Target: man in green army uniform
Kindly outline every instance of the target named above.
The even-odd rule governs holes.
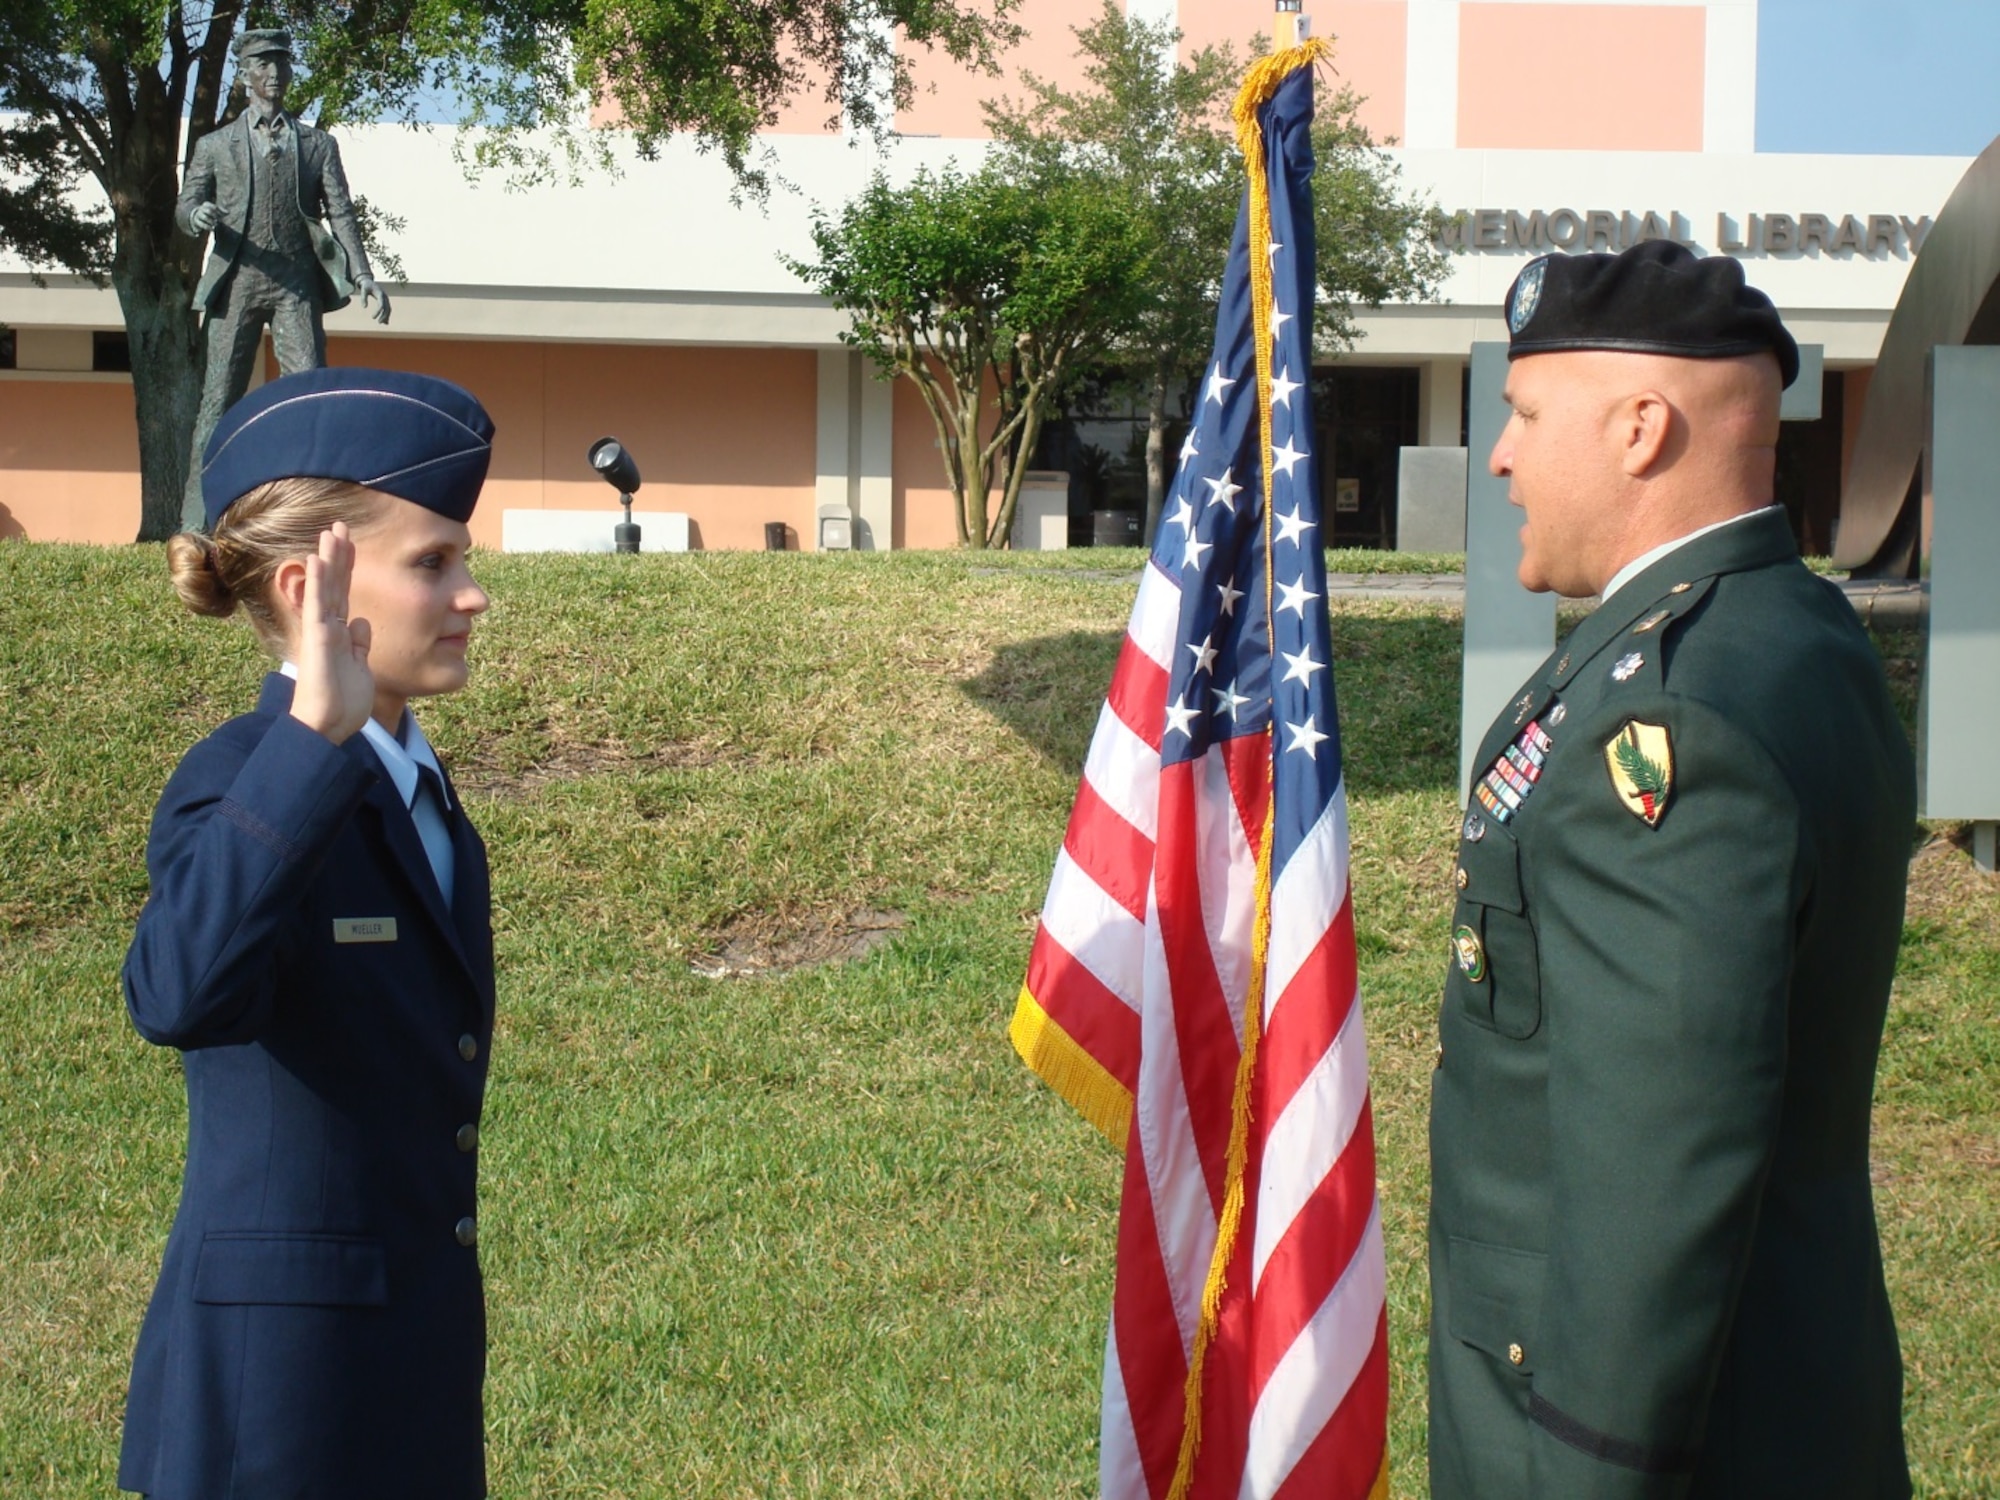
[[[1801,566],[1783,509],[1771,504],[1780,390],[1798,374],[1797,346],[1737,262],[1651,241],[1619,255],[1546,256],[1525,268],[1509,293],[1511,416],[1489,460],[1524,513],[1522,584],[1604,601],[1539,668],[1484,739],[1454,870],[1457,898],[1432,1102],[1430,1465],[1437,1500],[1657,1500],[1682,1496],[1894,1500],[1911,1494],[1901,1431],[1901,1364],[1881,1264],[1868,1172],[1873,1076],[1896,957],[1915,814],[1913,763],[1876,655],[1839,591]]]

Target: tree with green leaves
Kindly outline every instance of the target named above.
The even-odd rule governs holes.
[[[676,133],[691,133],[754,191],[765,185],[752,155],[755,133],[819,80],[830,112],[870,129],[911,96],[910,57],[892,37],[940,48],[959,61],[984,67],[1017,30],[1003,18],[1016,0],[517,0],[7,0],[0,8],[0,244],[35,266],[111,281],[130,341],[142,480],[142,540],[177,530],[204,357],[190,300],[206,248],[176,231],[173,215],[181,174],[197,140],[242,110],[228,73],[231,41],[243,27],[290,29],[303,71],[287,106],[320,125],[414,118],[424,93],[461,100],[466,124],[484,127],[473,158],[532,179],[561,160],[609,155],[570,126],[582,101],[609,95],[643,156]],[[72,188],[94,181],[103,203],[80,208]],[[554,153],[529,134],[548,127],[558,132]]]
[[[1183,62],[1175,61],[1179,31],[1127,15],[1113,0],[1107,0],[1099,18],[1074,30],[1084,67],[1083,87],[1068,91],[1030,73],[1021,76],[1029,98],[1017,104],[1010,96],[986,107],[1002,169],[1031,182],[1088,174],[1144,224],[1153,248],[1153,271],[1129,335],[1113,354],[1143,372],[1149,411],[1145,537],[1156,527],[1170,475],[1165,437],[1171,395],[1205,358],[1214,329],[1215,295],[1236,218],[1244,171],[1230,123],[1230,108],[1242,70],[1230,47],[1204,47]]]
[[[1082,174],[1027,182],[991,167],[967,175],[950,164],[895,187],[881,173],[836,215],[815,211],[812,232],[818,259],[787,264],[853,321],[843,340],[866,353],[882,378],[906,377],[917,386],[933,419],[953,499],[958,541],[972,548],[1004,545],[1041,424],[1082,362],[1102,358],[1131,327],[1153,269],[1145,223]],[[997,508],[988,507],[996,477],[1002,490]]]
[[[1106,0],[1098,18],[1074,30],[1085,79],[1075,91],[1024,74],[1025,102],[1007,99],[987,108],[1003,169],[1032,182],[1086,173],[1145,223],[1154,248],[1154,274],[1132,332],[1114,356],[1140,371],[1148,394],[1146,536],[1153,535],[1170,478],[1165,434],[1172,394],[1200,372],[1213,333],[1216,297],[1243,189],[1243,169],[1230,112],[1244,66],[1229,46],[1205,47],[1178,61],[1179,31],[1127,15],[1114,0]],[[1371,139],[1356,117],[1362,99],[1343,85],[1319,105],[1313,137],[1317,165],[1314,182],[1320,300],[1316,309],[1316,345],[1323,353],[1343,352],[1358,338],[1355,307],[1434,297],[1448,265],[1435,243],[1442,216],[1402,191],[1399,168]]]

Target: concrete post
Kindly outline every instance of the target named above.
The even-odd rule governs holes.
[[[817,369],[815,515],[823,514],[826,507],[843,507],[853,520],[852,537],[855,550],[890,550],[893,534],[892,440],[893,392],[891,383],[875,380],[860,352],[844,349],[820,350]]]
[[[1473,770],[1472,759],[1489,724],[1553,647],[1555,627],[1556,596],[1529,592],[1518,582],[1521,513],[1507,499],[1508,482],[1489,473],[1486,462],[1509,416],[1503,393],[1507,372],[1507,344],[1481,341],[1472,345],[1467,467],[1465,602],[1459,793],[1468,794]]]
[[[1983,871],[1994,872],[2000,841],[2000,772],[1996,772],[1996,753],[2000,753],[2000,530],[2000,499],[1994,475],[2000,474],[2000,430],[1993,417],[2000,409],[2000,347],[1942,347],[1931,352],[1931,432],[1927,453],[1934,506],[1929,632],[1919,709],[1919,806],[1924,817],[1972,821],[1974,861]]]

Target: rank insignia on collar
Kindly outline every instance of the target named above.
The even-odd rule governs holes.
[[[1455,930],[1452,938],[1455,959],[1461,971],[1471,983],[1479,983],[1484,979],[1486,972],[1486,959],[1479,936],[1471,927],[1462,925]]]
[[[1633,634],[1650,632],[1670,617],[1671,611],[1662,609],[1633,627]]]
[[[1634,720],[1629,722],[1606,744],[1604,752],[1612,783],[1626,808],[1650,827],[1659,825],[1673,787],[1673,757],[1668,729]]]
[[[1644,658],[1641,653],[1633,652],[1619,659],[1611,670],[1611,676],[1614,681],[1621,683],[1627,681],[1644,666]]]

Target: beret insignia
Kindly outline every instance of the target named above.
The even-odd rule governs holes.
[[[1530,263],[1517,278],[1509,301],[1508,322],[1511,334],[1522,334],[1539,305],[1549,257],[1544,256]]]

